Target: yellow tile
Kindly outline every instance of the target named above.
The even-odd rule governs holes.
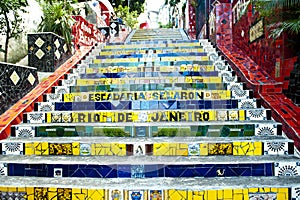
[[[278,188],[270,188],[271,192],[277,193],[278,192]]]
[[[257,188],[249,188],[248,192],[249,190],[249,193],[256,193],[260,190]]]
[[[3,192],[7,192],[8,190],[8,188],[6,187],[0,187],[0,191]]]
[[[72,191],[72,200],[78,200],[87,199],[88,195],[88,190],[86,189],[81,189],[73,188]]]
[[[27,199],[28,200],[35,200],[34,192],[34,188],[30,187],[28,187],[27,189],[26,187]]]
[[[165,155],[169,155],[169,144],[167,143],[154,143],[153,146],[153,155],[160,156]]]
[[[218,199],[223,199],[224,198],[223,195],[223,190],[218,190],[217,193]]]
[[[243,194],[234,194],[233,199],[234,200],[244,200],[244,198]]]
[[[288,194],[284,193],[277,193],[277,199],[280,200],[288,200]]]
[[[105,191],[102,189],[96,190],[98,189],[89,189],[88,192],[88,199],[93,200],[97,200],[104,199],[105,197]]]
[[[15,187],[8,187],[8,192],[17,192],[17,188]]]
[[[177,143],[177,148],[176,155],[183,156],[188,156],[188,144],[179,143],[178,145]]]
[[[34,155],[34,143],[25,143],[25,155]]]
[[[249,193],[248,189],[243,189],[243,192],[244,196],[249,194]]]
[[[74,142],[73,141],[72,146],[73,155],[80,155],[80,143],[78,142]]]
[[[209,199],[213,199],[211,200],[216,199],[217,199],[217,190],[208,190],[207,193],[207,198]]]
[[[239,110],[239,121],[244,121],[245,119],[245,110]]]
[[[24,187],[20,187],[16,189],[18,189],[18,192],[26,192],[26,188]]]
[[[200,143],[200,155],[203,156],[208,155],[208,144],[206,143]]]
[[[233,190],[234,194],[243,194],[243,189],[235,189]]]
[[[180,200],[178,199],[183,200],[187,200],[187,191],[183,190],[169,190],[168,197],[169,197],[168,200]]]
[[[222,194],[224,194],[224,198],[229,198],[230,199],[231,198],[232,200],[233,196],[233,192],[232,189],[224,189],[224,193]]]
[[[278,188],[278,193],[288,193],[288,188]]]

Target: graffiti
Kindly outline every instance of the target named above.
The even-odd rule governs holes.
[[[95,25],[88,23],[83,17],[79,16],[73,16],[73,17],[76,21],[72,28],[73,41],[76,49],[77,47],[78,49],[78,45],[80,46],[82,45],[87,46],[91,46],[98,42],[103,42],[105,37],[105,35],[100,32]]]

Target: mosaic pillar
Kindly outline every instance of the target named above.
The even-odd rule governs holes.
[[[111,21],[110,24],[110,32],[112,36],[117,37],[119,36],[119,22],[117,21]]]
[[[219,45],[226,46],[231,45],[233,41],[232,38],[232,8],[231,3],[219,3],[215,5],[216,21],[216,43]]]
[[[9,64],[7,63],[0,63],[0,71],[6,73],[1,74],[0,81],[0,114],[4,113],[4,112],[20,99],[24,96],[30,91],[38,84],[37,71],[35,68],[28,67]]]
[[[71,55],[63,38],[51,32],[43,33],[28,34],[28,62],[29,66],[34,67],[40,72],[53,72]]]

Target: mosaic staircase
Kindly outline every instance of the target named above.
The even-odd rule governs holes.
[[[0,154],[0,199],[87,199],[91,200],[108,199],[129,199],[133,200],[144,199],[154,200],[163,199],[173,200],[194,199],[300,199],[299,157],[295,156],[294,142],[283,136],[281,124],[271,119],[271,111],[262,107],[259,99],[255,99],[252,90],[248,90],[208,40],[189,41],[183,31],[162,29],[163,30],[140,30],[130,33],[130,42],[98,45],[73,69],[60,82],[59,86],[52,87],[52,93],[44,94],[42,102],[35,103],[33,112],[23,113],[23,122],[11,127],[11,137],[1,141]]]

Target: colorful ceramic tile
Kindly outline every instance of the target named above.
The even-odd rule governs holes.
[[[27,115],[27,123],[45,123],[45,118],[46,120],[45,115],[45,113],[38,113],[32,112],[34,113],[29,113],[25,114]]]
[[[131,190],[129,191],[128,192],[129,196],[129,200],[145,200],[147,197],[144,196],[144,191],[139,191]]]
[[[21,138],[25,137],[23,138],[31,137],[35,137],[35,127],[31,126],[16,126],[15,129],[15,137],[23,137]]]
[[[139,156],[140,155],[145,155],[146,154],[145,145],[146,144],[135,144],[137,143],[134,144],[133,155]]]
[[[274,175],[277,176],[299,176],[300,172],[300,162],[275,162],[274,165]]]
[[[189,144],[188,147],[188,155],[191,156],[199,156],[200,154],[200,144],[196,143],[192,143],[194,144]]]
[[[1,142],[2,148],[2,155],[23,155],[24,151],[23,147],[23,143],[11,142],[3,142],[2,144]]]
[[[58,176],[58,178],[63,177],[63,169],[61,168],[54,168],[53,171],[53,177],[57,178]]]
[[[55,109],[55,103],[53,102],[37,102],[39,103],[35,103],[35,105],[37,108],[36,112],[37,111],[43,111],[41,112],[54,111]]]
[[[131,165],[131,178],[145,178],[145,166],[143,165]]]
[[[91,155],[91,144],[80,143],[80,155]]]
[[[277,130],[277,124],[260,123],[259,123],[255,125],[255,135],[260,136],[274,135],[278,135]]]
[[[249,193],[249,200],[264,199],[277,200],[277,194],[275,193]]]
[[[151,200],[163,200],[163,190],[149,190],[149,195],[148,199]]]
[[[264,154],[267,155],[287,155],[288,153],[288,142],[283,142],[273,141],[275,142],[269,141],[271,142],[264,142]]]
[[[118,189],[113,189],[109,191],[109,200],[121,200],[125,199],[123,197],[123,191]]]
[[[300,187],[292,187],[292,191],[291,194],[292,196],[291,195],[292,200],[299,200],[300,198]]]
[[[0,163],[0,176],[7,176],[8,175],[8,171],[7,164],[4,163]]]

